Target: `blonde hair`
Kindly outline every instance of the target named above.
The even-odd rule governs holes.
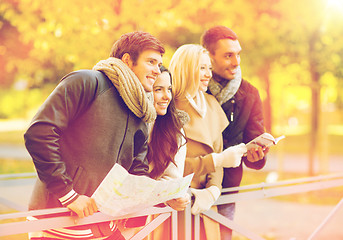
[[[208,53],[206,49],[200,45],[196,44],[185,44],[178,48],[174,54],[170,62],[169,66],[169,70],[173,77],[172,89],[175,100],[180,100],[185,99],[188,93],[192,98],[194,98],[199,88],[200,82],[200,58],[201,54]]]

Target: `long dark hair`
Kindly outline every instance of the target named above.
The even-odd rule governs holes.
[[[176,164],[174,159],[176,154],[179,149],[181,142],[181,138],[184,137],[180,130],[181,130],[182,124],[177,114],[177,111],[175,105],[174,96],[172,99],[168,107],[166,115],[158,115],[156,119],[152,130],[150,136],[150,140],[148,146],[148,152],[147,156],[149,163],[153,163],[153,168],[150,173],[150,177],[155,179],[159,177],[164,171],[170,163]],[[161,73],[165,71],[169,73],[171,79],[172,79],[171,74],[165,67],[161,66]]]

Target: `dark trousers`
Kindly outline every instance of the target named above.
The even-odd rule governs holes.
[[[234,219],[235,209],[235,203],[227,203],[229,204],[218,205],[218,212],[229,219],[232,220]],[[221,236],[221,240],[231,240],[232,238],[232,230],[227,228],[227,227],[221,225],[220,228]]]

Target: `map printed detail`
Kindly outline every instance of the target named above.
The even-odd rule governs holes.
[[[113,216],[120,216],[127,215],[169,200],[175,198],[184,197],[189,187],[194,174],[191,174],[183,178],[167,180],[160,180],[160,181],[152,179],[146,176],[138,176],[130,174],[119,164],[115,164],[102,182],[92,196],[101,212]]]

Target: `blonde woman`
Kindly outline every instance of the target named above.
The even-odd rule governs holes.
[[[211,63],[210,58],[206,49],[199,45],[193,44],[187,44],[178,48],[174,54],[170,62],[169,69],[173,77],[172,89],[177,108],[188,113],[190,120],[184,127],[187,143],[187,150],[184,171],[184,175],[194,172],[195,174],[191,184],[191,192],[196,197],[191,210],[194,215],[209,210],[220,195],[223,176],[223,167],[236,167],[240,165],[241,158],[246,149],[244,144],[234,146],[223,151],[222,131],[227,127],[228,121],[226,116],[216,99],[212,96],[206,93],[207,88],[211,75]],[[204,217],[202,230],[205,230],[207,239],[220,239],[219,225],[211,220]]]

